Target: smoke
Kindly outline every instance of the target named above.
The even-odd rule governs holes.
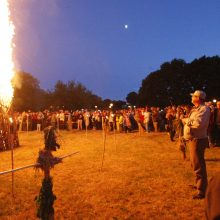
[[[74,2],[71,0],[10,0],[10,5],[11,17],[15,27],[14,45],[15,43],[13,59],[15,66],[16,71],[22,71],[34,73],[41,72],[40,66],[37,62],[38,55],[40,54],[39,50],[45,49],[42,45],[42,39],[45,35],[40,32],[40,25],[43,25],[44,27],[52,21],[58,19],[61,12],[66,10],[72,6],[70,5]],[[22,84],[18,76],[14,77],[13,84],[16,88],[20,88]],[[46,55],[46,50],[45,51],[45,57]]]
[[[15,27],[15,35],[13,40],[15,45],[14,50],[14,54],[13,58],[16,70],[23,70],[30,71],[26,68],[31,66],[35,68],[35,72],[38,72],[37,66],[35,63],[35,59],[38,54],[41,47],[41,34],[38,30],[38,28],[33,28],[37,25],[43,24],[47,22],[47,20],[52,20],[56,18],[59,14],[60,6],[60,0],[10,0],[10,5],[11,17]]]
[[[20,89],[22,86],[22,81],[20,77],[19,78],[19,74],[15,73],[15,74],[12,80],[12,84],[13,88],[15,88]]]
[[[39,11],[44,14],[52,17],[57,15],[59,12],[59,0],[32,0],[34,3],[32,4],[36,4],[38,8]]]

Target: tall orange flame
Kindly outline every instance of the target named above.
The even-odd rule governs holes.
[[[13,96],[13,89],[11,81],[14,75],[14,65],[12,57],[13,49],[14,26],[11,20],[10,19],[10,15],[9,4],[8,0],[0,0],[0,34],[1,32],[0,39],[0,102],[1,106],[7,109],[10,107]]]

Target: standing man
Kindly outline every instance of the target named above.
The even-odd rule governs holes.
[[[207,176],[205,160],[204,158],[205,148],[208,147],[208,142],[207,131],[209,123],[210,117],[210,108],[204,105],[204,103],[206,96],[205,92],[197,90],[192,94],[191,93],[192,98],[192,102],[194,106],[190,112],[187,118],[182,119],[184,126],[184,138],[189,148],[190,158],[191,164],[196,177],[195,181],[196,185],[197,193],[193,197],[193,199],[204,199],[207,185]]]

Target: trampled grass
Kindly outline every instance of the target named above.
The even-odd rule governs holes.
[[[103,133],[100,131],[88,131],[88,133],[74,131],[72,132],[62,131],[59,138],[62,146],[54,155],[59,156],[65,155],[75,151],[80,151],[80,153],[65,159],[63,163],[57,165],[52,171],[54,186],[54,193],[57,197],[54,207],[55,209],[55,219],[168,219],[205,219],[204,212],[204,200],[196,201],[192,200],[193,190],[188,185],[194,183],[194,178],[189,161],[183,161],[178,148],[177,143],[171,143],[166,133],[162,133],[156,134],[152,133],[139,136],[138,133],[121,134],[107,133],[106,140],[106,147],[102,171],[101,169],[103,150]],[[15,182],[14,190],[15,198],[11,197],[11,173],[0,177],[0,219],[36,219],[36,208],[34,198],[38,195],[41,185],[43,174],[31,168],[25,170],[19,171],[14,174]],[[25,165],[35,163],[40,148],[43,148],[43,137],[42,133],[32,132],[19,133],[21,147],[14,150],[15,167],[19,167]],[[206,151],[206,159],[208,174],[209,178],[220,169],[220,148],[213,148]],[[7,170],[11,167],[10,151],[6,152],[0,152],[0,171]]]

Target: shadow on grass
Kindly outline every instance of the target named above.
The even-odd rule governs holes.
[[[205,161],[210,162],[215,162],[220,161],[220,158],[208,158],[206,159],[205,160]]]

